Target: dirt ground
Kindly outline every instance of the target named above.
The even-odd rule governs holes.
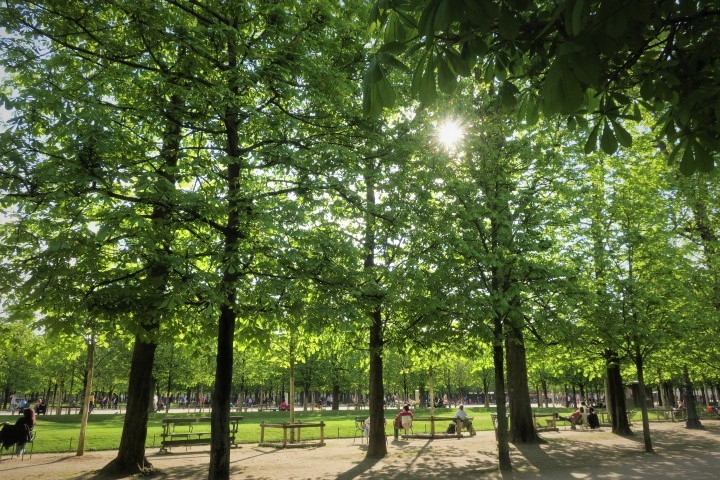
[[[328,440],[326,446],[285,450],[247,445],[232,450],[231,458],[231,478],[252,480],[271,479],[420,479],[428,478],[491,479],[663,479],[668,478],[715,479],[720,477],[720,422],[704,421],[705,430],[685,429],[683,423],[651,423],[654,454],[645,453],[641,428],[636,424],[634,438],[615,436],[606,427],[598,431],[566,430],[541,434],[548,441],[545,445],[512,447],[513,472],[504,474],[497,470],[496,447],[493,432],[480,432],[474,437],[429,440],[421,439],[394,442],[389,438],[387,458],[376,461],[365,460],[366,446],[350,439]],[[37,454],[24,459],[5,457],[0,461],[0,480],[37,479],[111,479],[96,472],[115,457],[116,451],[88,452],[83,458],[67,454]],[[175,480],[207,478],[209,452],[207,448],[197,447],[187,450],[177,447],[169,454],[159,454],[156,448],[147,451],[148,457],[159,472],[150,478]]]

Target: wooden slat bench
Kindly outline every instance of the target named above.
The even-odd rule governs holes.
[[[166,453],[168,449],[174,446],[182,446],[207,445],[211,443],[210,417],[193,417],[189,418],[164,418],[162,421],[163,431],[161,435],[161,444],[160,453]],[[242,416],[231,416],[229,436],[231,445],[237,445],[236,439],[239,423],[243,418]],[[200,423],[207,428],[196,432],[194,427]]]
[[[455,417],[447,416],[431,416],[427,417],[413,417],[413,424],[421,422],[430,422],[430,432],[418,433],[414,433],[400,436],[403,438],[427,438],[431,439],[444,438],[461,438],[462,436],[463,421]],[[440,423],[447,425],[446,422],[451,422],[455,424],[455,433],[446,433],[447,426],[438,429],[436,427],[436,423]],[[474,436],[476,431],[472,427],[472,423],[473,417],[468,416],[466,420],[472,428],[471,430],[466,429],[470,436]]]
[[[533,412],[533,420],[535,424],[537,431],[558,431],[557,423],[560,421],[568,421],[559,417],[558,412],[548,413],[541,413]],[[545,420],[545,425],[540,424],[541,420]]]

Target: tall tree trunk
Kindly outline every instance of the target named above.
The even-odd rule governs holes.
[[[152,470],[152,465],[145,456],[145,443],[147,435],[148,405],[152,398],[153,381],[152,374],[157,344],[153,338],[158,332],[161,320],[160,311],[154,309],[147,311],[148,318],[142,325],[144,332],[135,336],[129,379],[127,405],[120,444],[117,457],[101,470],[115,474],[129,474],[146,473]],[[169,264],[163,260],[171,249],[175,229],[172,225],[173,208],[169,202],[161,202],[153,207],[151,218],[160,241],[155,258],[149,265],[147,286],[152,295],[156,305],[160,305],[165,298],[170,270]],[[160,153],[163,163],[161,174],[157,181],[156,188],[157,192],[165,192],[171,197],[177,180],[175,171],[179,162],[182,128],[180,118],[183,106],[182,98],[173,94],[165,112],[167,124],[163,137],[163,146]]]
[[[612,424],[612,432],[621,435],[633,435],[627,419],[627,413],[624,390],[620,369],[619,358],[616,352],[608,349],[605,353],[606,366],[608,383],[608,397],[607,402]]]
[[[95,340],[92,333],[90,339],[88,346],[86,377],[84,398],[80,430],[76,454],[78,456],[83,456],[84,454],[85,441],[89,410],[90,398],[92,395],[94,368]]]
[[[700,421],[697,412],[693,386],[690,379],[687,364],[684,367],[685,393],[685,406],[687,413],[686,428],[697,429],[704,429],[704,427]]]
[[[223,120],[227,143],[226,150],[229,160],[226,170],[227,194],[227,220],[222,230],[224,246],[222,266],[225,266],[219,290],[223,299],[218,326],[218,349],[211,418],[211,444],[210,465],[208,477],[211,480],[224,480],[230,477],[230,445],[229,432],[230,400],[232,391],[233,345],[236,321],[237,283],[241,275],[241,266],[238,261],[241,240],[246,237],[242,229],[243,224],[242,215],[250,216],[252,212],[251,202],[242,194],[241,187],[243,162],[239,133],[240,112],[238,106],[233,104],[227,107]],[[227,45],[227,66],[232,70],[236,68],[238,63],[237,42],[235,36],[238,26],[238,18],[233,18]],[[231,96],[237,98],[239,94],[238,79],[233,77],[228,85]]]
[[[510,432],[509,441],[513,443],[538,443],[542,441],[538,435],[533,420],[532,411],[529,392],[524,341],[521,328],[516,325],[512,325],[508,328],[507,349],[508,390],[510,405]]]
[[[505,387],[503,341],[503,333],[502,320],[496,316],[494,319],[494,324],[493,328],[494,332],[493,358],[495,382],[495,390],[497,418],[498,426],[496,431],[496,435],[498,448],[498,463],[500,471],[512,471],[512,466],[510,456],[506,402]]]
[[[382,316],[381,311],[378,306],[371,314],[371,321],[369,347],[370,352],[369,379],[370,427],[367,458],[384,458],[387,454],[387,449],[383,400],[384,396],[382,365],[383,338],[382,331]]]
[[[119,473],[134,472],[147,472],[152,470],[152,465],[145,456],[145,445],[147,433],[148,410],[147,406],[152,397],[152,366],[157,345],[153,342],[143,342],[141,336],[136,336],[134,345],[129,378],[126,413],[124,419],[123,429],[117,457],[102,469],[105,472],[115,472]]]
[[[636,339],[634,351],[634,356],[637,374],[638,387],[640,391],[640,402],[642,418],[644,444],[646,453],[653,453],[653,449],[650,432],[647,403],[645,400],[645,386],[644,379],[643,360],[638,341]]]

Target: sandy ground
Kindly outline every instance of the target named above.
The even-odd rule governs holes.
[[[503,474],[496,469],[496,446],[493,432],[480,432],[474,437],[429,440],[423,439],[393,441],[389,438],[387,458],[375,461],[365,460],[366,446],[350,439],[328,440],[326,446],[286,450],[248,445],[233,449],[231,456],[231,478],[237,479],[259,480],[264,479],[421,479],[425,478],[496,479],[663,479],[668,478],[715,479],[720,477],[720,421],[704,421],[705,430],[686,430],[683,423],[651,423],[654,454],[645,453],[640,425],[635,425],[636,436],[627,438],[613,435],[606,427],[597,431],[565,430],[541,434],[548,441],[545,445],[512,447],[513,472]],[[114,451],[88,453],[82,457],[66,454],[37,454],[24,459],[4,457],[0,462],[0,479],[78,479],[83,480],[112,478],[98,475],[97,471],[115,457]],[[159,454],[156,448],[148,450],[147,455],[158,471],[152,478],[179,480],[207,478],[209,451],[202,446],[190,449],[176,448],[169,454]]]

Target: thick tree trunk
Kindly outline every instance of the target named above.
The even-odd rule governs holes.
[[[705,429],[700,420],[697,413],[693,386],[690,379],[687,365],[684,366],[685,394],[685,406],[687,413],[686,428],[699,429]]]
[[[608,397],[607,402],[612,424],[612,432],[621,435],[633,435],[627,419],[627,413],[624,390],[620,369],[619,358],[616,352],[607,349],[605,353],[608,387]]]
[[[232,306],[235,302],[234,293],[229,293],[227,303],[221,309],[218,332],[215,382],[211,400],[211,441],[210,464],[208,479],[213,480],[230,479],[230,441],[229,437],[230,421],[230,399],[232,383],[233,357],[233,343],[235,327],[236,315]]]
[[[243,215],[251,216],[252,210],[250,202],[246,199],[241,190],[242,170],[242,155],[239,136],[239,108],[235,105],[231,105],[225,111],[223,119],[227,143],[226,152],[230,160],[226,167],[227,195],[227,218],[223,230],[223,263],[224,271],[219,287],[223,301],[220,313],[218,328],[218,348],[215,381],[212,396],[211,431],[211,448],[208,478],[212,480],[224,480],[230,477],[230,443],[229,434],[230,398],[232,391],[233,347],[236,320],[237,284],[241,274],[241,268],[237,259],[241,239],[244,235],[242,231]],[[237,66],[238,59],[237,44],[232,34],[227,43],[227,64],[231,69]],[[235,80],[230,81],[229,90],[234,97],[239,94],[239,88]],[[239,22],[236,17],[230,26],[234,32]]]
[[[510,401],[510,431],[509,442],[514,443],[538,443],[542,442],[536,431],[533,419],[529,393],[524,340],[521,329],[512,325],[508,330],[507,351],[508,390]]]
[[[152,470],[152,465],[145,456],[145,445],[147,434],[148,411],[147,406],[152,397],[152,368],[157,344],[150,342],[143,342],[140,336],[136,336],[129,378],[127,405],[120,444],[117,457],[101,470],[106,473],[117,473],[126,474],[147,473]]]
[[[494,336],[493,357],[495,381],[495,390],[497,417],[498,426],[496,431],[496,435],[498,448],[498,463],[500,471],[512,471],[512,466],[510,456],[509,440],[508,435],[508,424],[506,404],[504,368],[504,359],[502,335],[502,320],[498,318],[494,318]]]
[[[382,329],[382,317],[380,308],[376,307],[371,314],[371,321],[369,347],[370,352],[369,379],[370,427],[367,458],[384,458],[387,454],[387,449],[383,401],[384,395],[382,364],[383,338]]]
[[[332,410],[339,411],[340,395],[340,388],[339,384],[335,383],[334,382],[332,389]]]

